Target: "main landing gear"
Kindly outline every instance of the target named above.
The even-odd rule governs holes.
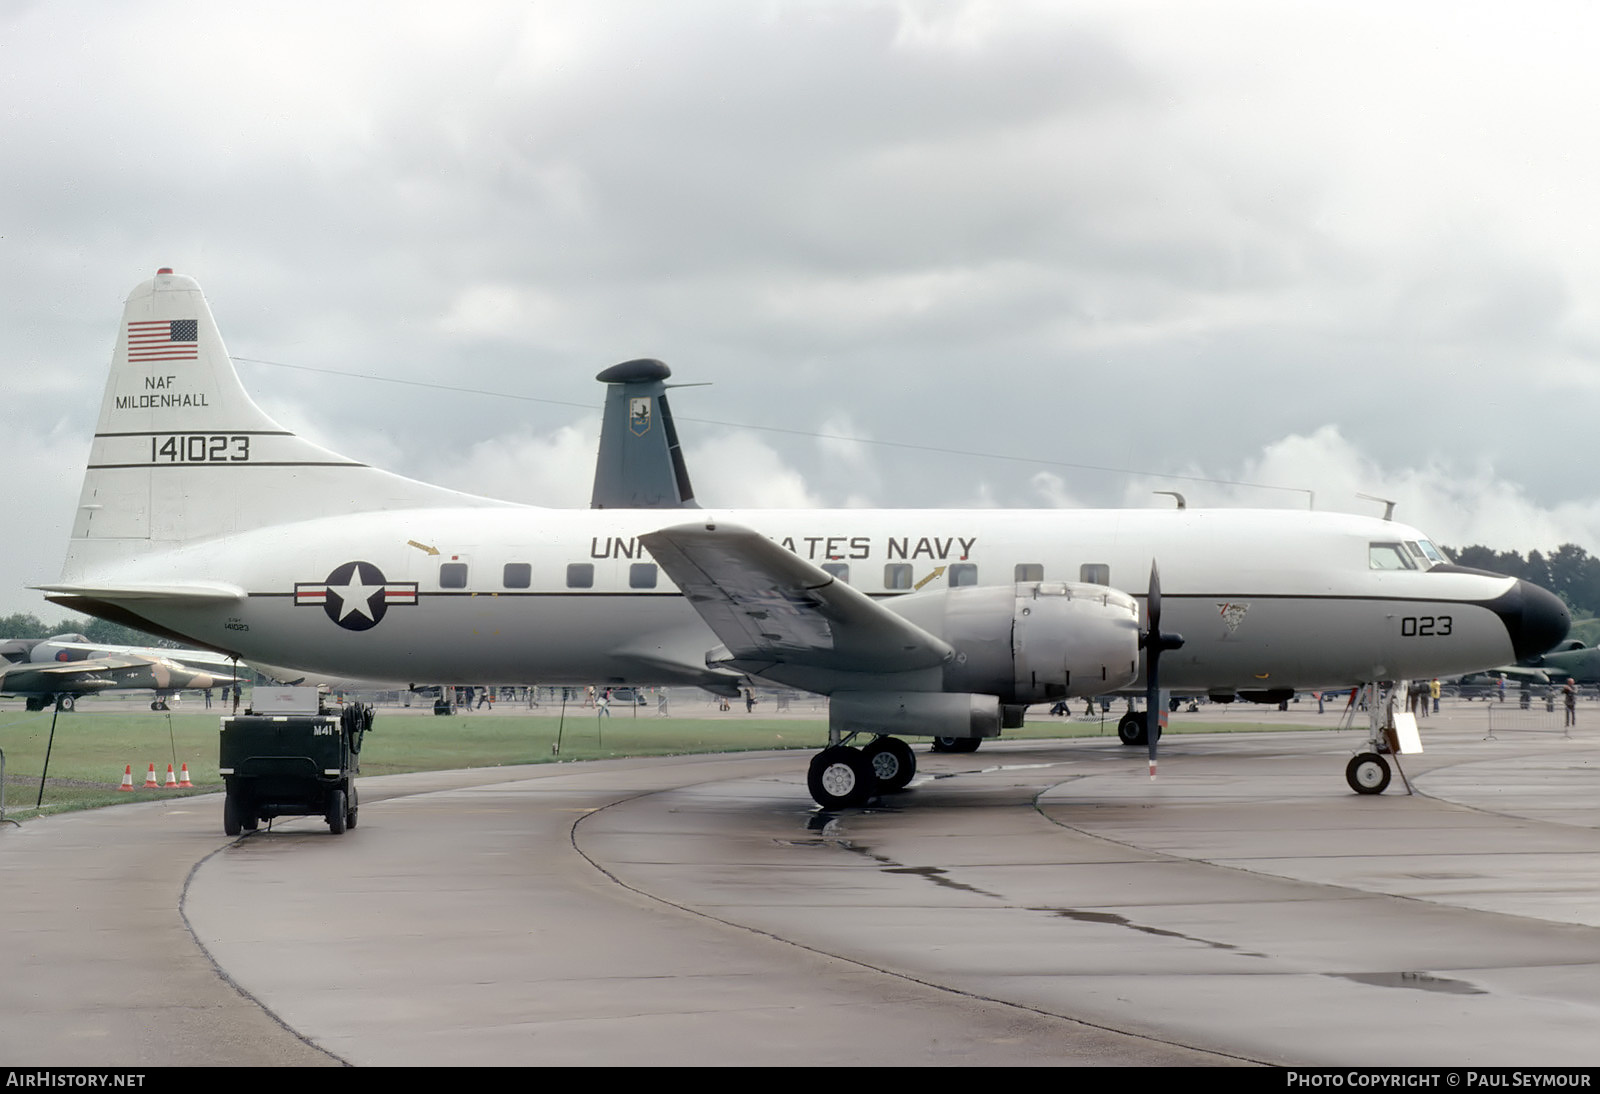
[[[903,740],[880,735],[864,748],[855,748],[846,743],[833,745],[821,751],[812,759],[808,774],[808,787],[815,801],[826,810],[864,806],[874,794],[894,792],[905,788],[916,774],[915,754]]]
[[[1144,746],[1149,744],[1147,712],[1130,710],[1122,716],[1118,723],[1118,738],[1124,746]],[[1158,723],[1156,729],[1156,738],[1160,739],[1161,729]]]

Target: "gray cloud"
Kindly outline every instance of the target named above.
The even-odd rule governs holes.
[[[245,383],[288,424],[408,474],[538,485],[517,460],[555,469],[582,462],[579,431],[593,428],[597,370],[630,356],[661,356],[683,381],[713,381],[676,399],[678,415],[1031,458],[1031,465],[684,423],[699,483],[758,500],[760,480],[722,463],[759,465],[783,497],[832,504],[1144,504],[1150,480],[1062,463],[1212,476],[1297,476],[1328,507],[1357,507],[1349,486],[1366,479],[1436,497],[1453,477],[1521,523],[1600,544],[1580,442],[1559,439],[1600,412],[1597,226],[1588,209],[1600,184],[1600,155],[1583,141],[1597,77],[1580,43],[1599,17],[1585,5],[1556,4],[1539,15],[1416,1],[1375,13],[1263,2],[919,3],[481,3],[448,13],[426,3],[210,5],[8,5],[0,15],[0,235],[6,436],[49,458],[30,466],[30,505],[58,546],[7,558],[18,582],[48,580],[77,487],[72,437],[86,447],[121,296],[160,264],[200,278],[235,355],[555,401],[444,393],[243,363]],[[1277,504],[1277,494],[1193,485],[1194,501]]]

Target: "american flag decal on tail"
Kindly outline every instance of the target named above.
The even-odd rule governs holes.
[[[197,360],[197,319],[182,320],[132,321],[128,322],[128,358],[130,362],[144,361]]]

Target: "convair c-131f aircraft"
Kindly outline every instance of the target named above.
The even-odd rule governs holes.
[[[245,394],[196,281],[164,269],[134,290],[125,307],[63,575],[45,589],[54,603],[254,660],[359,678],[695,685],[727,693],[754,679],[830,695],[830,745],[811,762],[810,791],[827,808],[858,803],[909,781],[915,760],[898,734],[983,739],[1019,723],[1026,704],[1135,688],[1153,659],[1163,688],[1224,696],[1441,676],[1490,667],[1546,650],[1565,635],[1570,617],[1556,596],[1520,580],[1450,566],[1419,531],[1389,521],[1331,513],[1229,510],[895,510],[763,511],[551,510],[480,498],[405,479],[320,448],[271,421]]]

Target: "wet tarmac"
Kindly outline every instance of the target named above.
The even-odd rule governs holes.
[[[1566,736],[1542,723],[1492,726],[1468,704],[1423,726],[1428,753],[1404,760],[1417,794],[1353,795],[1342,776],[1358,732],[1169,735],[1157,782],[1147,779],[1142,754],[1107,739],[989,744],[971,756],[917,754],[922,770],[912,788],[866,810],[819,814],[804,789],[805,753],[615,761],[363,779],[360,826],[338,838],[313,819],[285,821],[235,842],[222,836],[220,797],[190,798],[38,820],[0,831],[0,872],[13,974],[0,982],[0,1061],[13,1064],[1235,1064],[1595,1065],[1600,1052],[1600,730]]]

